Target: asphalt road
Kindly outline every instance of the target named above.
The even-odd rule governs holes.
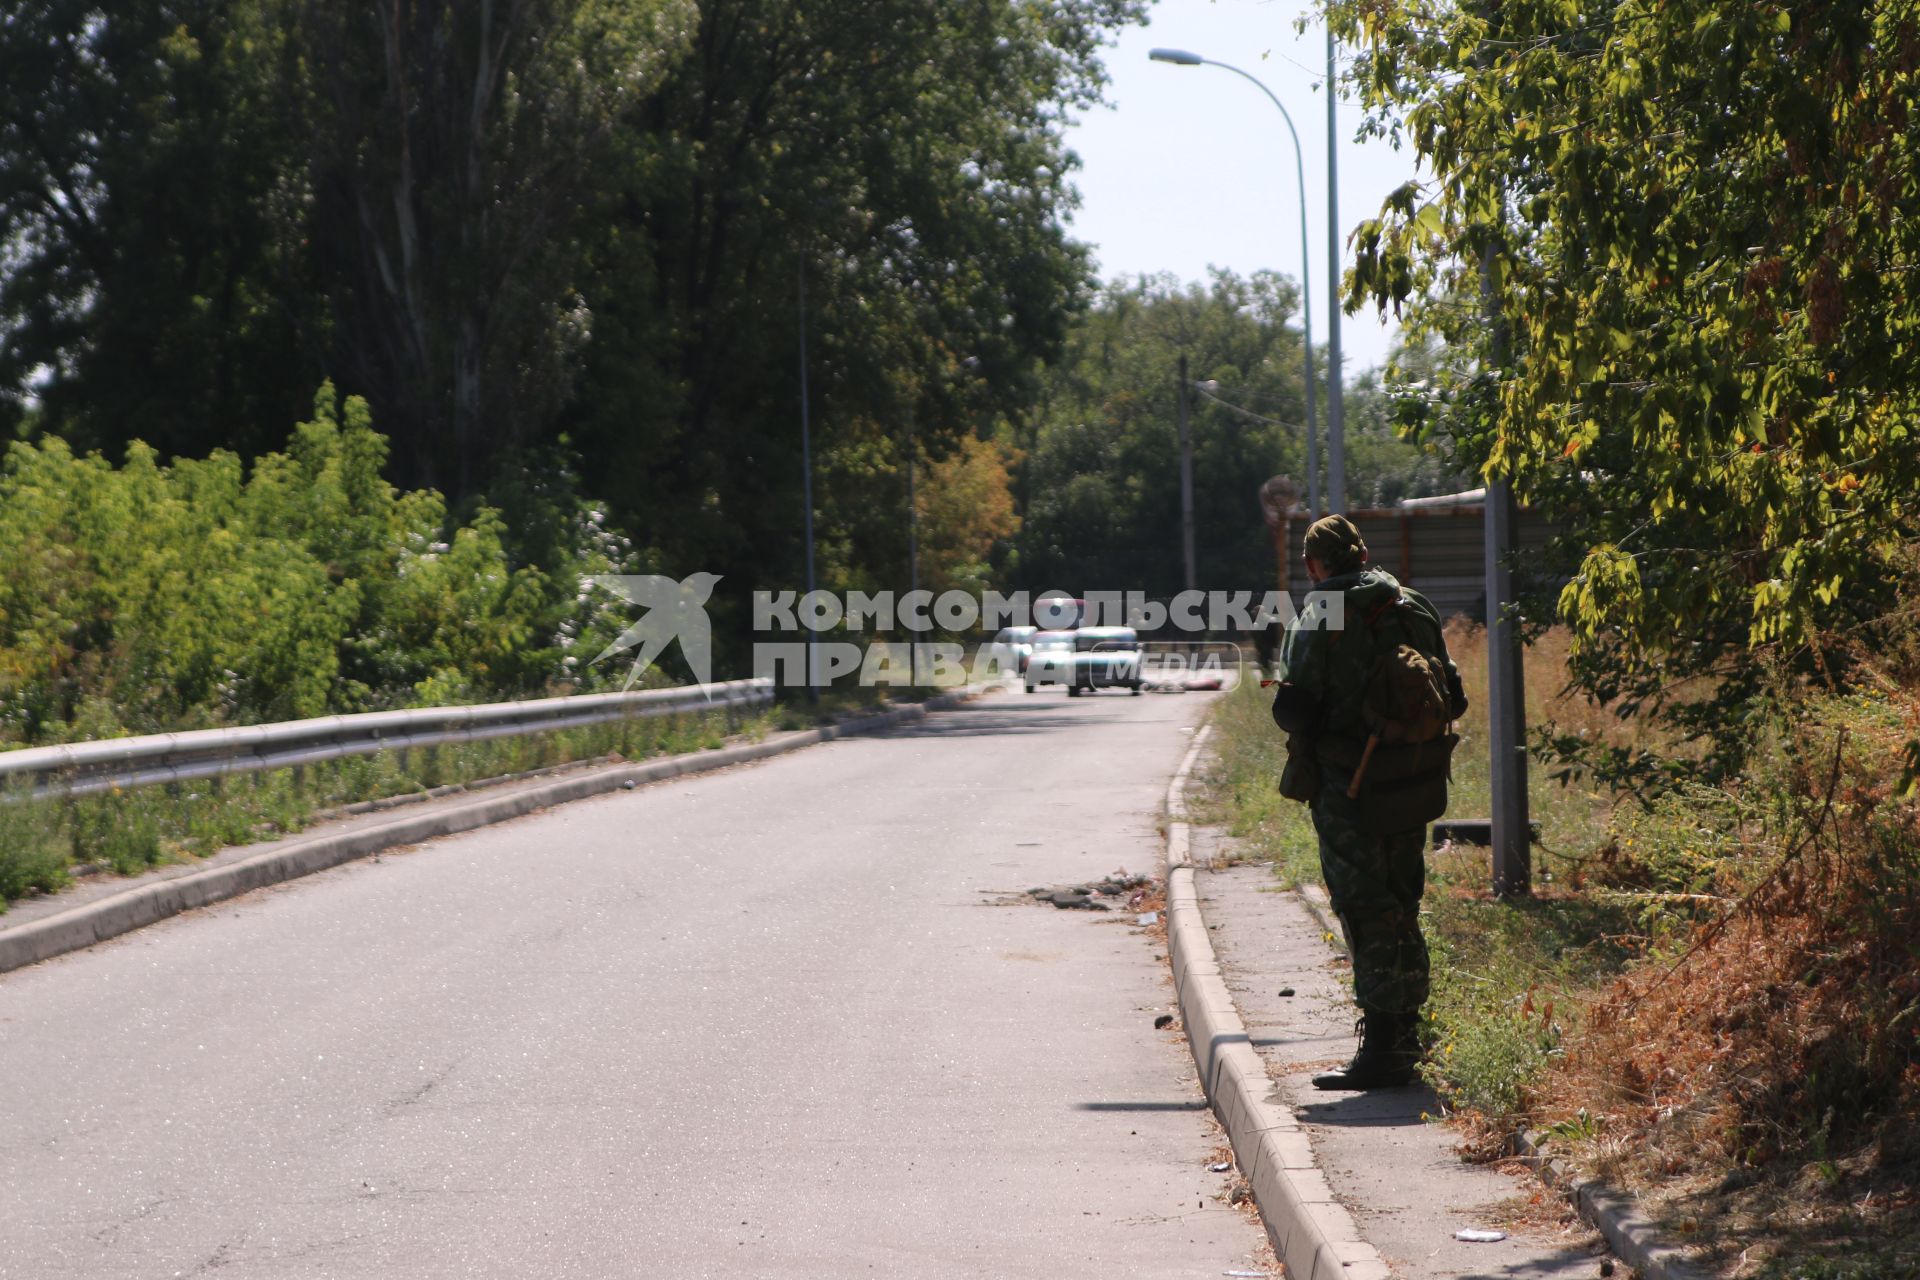
[[[507,1276],[1211,1276],[1255,1265],[1259,1225],[1217,1199],[1227,1182],[1204,1168],[1215,1134],[1179,1038],[1150,1025],[1171,999],[1158,945],[1125,914],[1095,915],[1006,900],[1027,888],[1158,868],[1158,802],[1206,702],[1201,696],[1067,698],[1014,693],[989,698],[885,735],[839,741],[768,762],[575,804],[261,892],[0,978],[0,1277]]]

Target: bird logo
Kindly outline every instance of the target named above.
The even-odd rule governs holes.
[[[721,576],[699,571],[680,581],[660,575],[595,575],[585,580],[608,590],[648,612],[619,635],[592,661],[596,663],[628,649],[638,649],[623,689],[629,689],[674,639],[679,641],[683,658],[700,685],[711,684],[711,629],[705,606]]]

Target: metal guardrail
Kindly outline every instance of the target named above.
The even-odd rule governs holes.
[[[100,740],[0,752],[0,793],[26,783],[35,798],[94,794],[115,789],[275,769],[384,751],[532,734],[632,718],[770,704],[773,681],[764,677],[719,683],[621,693],[582,695],[515,702],[342,715],[279,723]]]

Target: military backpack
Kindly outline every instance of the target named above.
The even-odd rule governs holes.
[[[1362,709],[1368,735],[1356,758],[1338,762],[1351,766],[1345,791],[1348,800],[1368,799],[1360,814],[1365,825],[1387,833],[1422,826],[1445,813],[1452,753],[1459,739],[1452,729],[1453,716],[1444,661],[1444,644],[1431,617],[1403,593],[1367,612],[1365,630],[1378,648],[1368,673]],[[1399,630],[1404,639],[1391,643],[1383,634],[1388,619],[1398,614]],[[1432,632],[1430,649],[1411,642],[1422,632]]]

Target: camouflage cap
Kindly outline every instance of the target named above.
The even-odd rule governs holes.
[[[1367,548],[1357,528],[1344,515],[1332,514],[1315,521],[1307,530],[1304,541],[1304,555],[1317,561],[1330,574],[1351,572],[1360,568],[1365,561]]]

